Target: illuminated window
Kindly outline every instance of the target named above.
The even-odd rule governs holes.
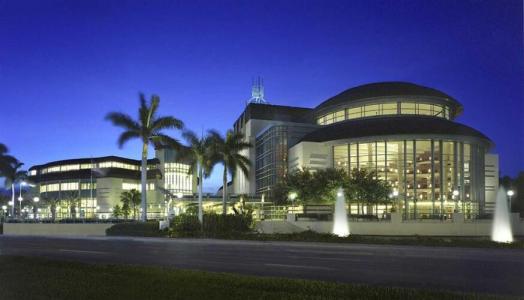
[[[370,105],[366,105],[364,108],[364,117],[368,117],[380,115],[379,106],[378,104],[374,104]]]
[[[141,191],[141,183],[137,183],[123,182],[122,185],[122,189],[125,190],[130,190],[134,189],[140,191]],[[146,185],[146,189],[149,190],[155,190],[155,184],[153,183],[149,183]]]
[[[361,118],[362,116],[362,107],[357,107],[353,108],[349,108],[348,111],[348,119],[354,119]]]
[[[401,114],[416,114],[416,104],[414,103],[406,102],[402,102],[401,105]]]
[[[65,182],[60,184],[60,190],[64,191],[73,190],[78,190],[79,185],[78,182]]]
[[[29,173],[30,176],[34,176],[37,175],[37,170],[31,170]]]

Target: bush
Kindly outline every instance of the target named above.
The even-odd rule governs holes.
[[[106,230],[106,235],[111,236],[131,236],[154,237],[160,237],[167,236],[167,230],[161,231],[159,229],[159,222],[155,221],[150,221],[148,222],[131,222],[115,224]]]
[[[192,215],[188,214],[184,214],[175,217],[172,221],[171,225],[172,235],[180,237],[195,237],[201,235],[201,228],[200,223],[197,216]]]
[[[245,233],[251,231],[252,220],[252,216],[243,214],[233,215],[205,214],[203,217],[203,229],[200,225],[197,216],[189,215],[180,215],[175,217],[172,222],[172,236],[179,237],[195,237],[199,236],[216,237],[225,235],[229,235],[237,233]]]

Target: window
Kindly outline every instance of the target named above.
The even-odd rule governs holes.
[[[415,114],[416,112],[416,104],[414,103],[406,102],[402,102],[401,105],[401,114]]]
[[[398,102],[389,102],[378,104],[369,104],[356,107],[352,107],[332,113],[327,114],[317,119],[317,124],[322,125],[326,125],[346,120],[357,119],[365,117],[369,117],[387,115],[395,115],[399,114],[412,115],[421,115],[441,117],[448,119],[450,118],[449,109],[445,106],[427,103],[405,102]]]
[[[349,108],[348,111],[348,119],[354,119],[361,118],[362,116],[362,107],[357,107],[353,108]]]
[[[382,104],[382,111],[384,115],[398,114],[397,113],[397,104],[396,102],[394,103],[386,103]]]
[[[61,191],[65,191],[78,190],[79,185],[78,182],[65,182],[60,184],[60,189]]]
[[[140,191],[141,191],[141,183],[135,183],[123,182],[122,185],[122,189],[125,190],[130,190],[134,189]],[[154,183],[149,183],[146,185],[146,189],[149,190],[154,190],[155,188],[155,187]]]

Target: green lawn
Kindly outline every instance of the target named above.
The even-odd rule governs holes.
[[[55,261],[39,258],[12,257],[0,256],[0,299],[93,299],[97,300],[108,299],[263,299],[440,299],[498,299],[493,297],[426,291],[409,289],[374,287],[313,281],[258,277],[149,267],[106,265],[96,265]]]

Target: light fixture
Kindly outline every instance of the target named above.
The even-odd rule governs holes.
[[[177,198],[179,199],[183,198],[183,194],[180,192],[176,194]]]
[[[40,201],[39,197],[34,197],[33,200],[35,202],[39,202]]]
[[[2,208],[4,211],[8,208],[7,207],[6,205],[3,205]]]
[[[19,196],[17,200],[21,202],[22,200],[23,202],[23,197],[20,196],[20,198]]]
[[[507,192],[507,196],[512,197],[514,195],[514,191],[512,190],[508,190]]]
[[[292,201],[293,200],[297,197],[297,193],[293,192],[289,194],[289,197]]]

